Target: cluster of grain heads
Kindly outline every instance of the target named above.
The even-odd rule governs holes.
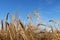
[[[34,11],[34,14],[36,18],[38,19],[37,21],[39,22],[38,25],[35,25],[33,24],[32,16],[29,14],[27,15],[27,17],[29,19],[30,22],[28,22],[29,23],[24,25],[23,22],[20,19],[17,19],[13,13],[11,18],[12,18],[10,22],[8,22],[8,15],[10,14],[8,12],[5,19],[5,23],[6,25],[5,25],[6,30],[4,30],[4,23],[3,23],[4,21],[3,20],[1,20],[1,25],[2,25],[1,30],[0,30],[0,40],[58,40],[59,39],[60,40],[59,36],[60,37],[60,33],[55,33],[53,32],[54,29],[53,28],[54,26],[51,25],[48,25],[48,24],[42,24],[40,23],[40,17],[37,11]],[[42,30],[42,33],[41,30],[38,28],[39,26],[41,27],[41,26],[45,26],[45,27],[51,28],[51,30],[49,31],[48,33],[46,29]],[[57,22],[54,21],[54,20],[49,20],[49,22],[53,22],[57,24]],[[51,33],[50,31],[52,31]],[[27,29],[26,29],[27,26]],[[27,25],[25,26],[25,25]],[[4,30],[4,31],[3,30]],[[55,32],[56,32],[56,31]]]

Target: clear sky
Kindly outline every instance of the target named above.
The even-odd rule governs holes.
[[[11,13],[8,15],[12,15],[10,14],[15,13],[15,15],[18,11],[18,17],[19,15],[21,19],[25,21],[27,21],[26,15],[29,11],[31,14],[32,15],[33,15],[32,12],[33,10],[37,10],[38,11],[40,16],[43,21],[46,21],[53,18],[54,19],[59,19],[60,17],[60,0],[0,0],[0,19],[5,19],[5,16],[7,12]]]

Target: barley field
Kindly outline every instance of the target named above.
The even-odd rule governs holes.
[[[48,25],[48,24],[41,24],[41,22],[40,22],[40,16],[37,14],[37,12],[34,11],[34,15],[37,18],[38,24],[35,25],[33,24],[32,16],[30,14],[27,14],[27,18],[30,20],[27,24],[24,25],[23,22],[20,19],[17,19],[13,13],[11,18],[11,21],[10,22],[8,22],[8,16],[9,16],[9,13],[8,12],[5,19],[5,22],[3,20],[1,20],[1,29],[0,29],[0,40],[60,40],[60,30],[58,28],[60,28],[59,23],[57,23],[57,21],[54,20],[49,20],[49,22],[52,22],[52,23],[58,24],[57,27],[55,27],[51,25]],[[50,28],[50,30],[48,31],[48,29],[45,28],[45,29],[42,29],[40,27],[44,26]],[[5,23],[5,24],[4,24]]]

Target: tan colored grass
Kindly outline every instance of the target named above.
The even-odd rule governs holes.
[[[6,21],[5,25],[6,23],[5,28],[7,30],[4,30],[4,28],[3,19],[1,22],[2,26],[0,32],[0,40],[60,40],[60,32],[55,31],[54,33],[53,29],[54,30],[52,25],[44,24],[39,23],[36,25],[33,24],[32,16],[28,15],[27,15],[30,20],[31,21],[27,24],[25,25],[27,26],[24,25],[20,19],[15,18],[14,13],[12,16],[11,22],[9,24],[8,19],[8,15],[7,13],[6,19],[5,23]],[[47,30],[43,30],[46,32],[41,32],[41,29],[38,28],[38,26],[46,26],[52,29],[50,30],[53,32],[47,32]],[[39,18],[39,15],[38,14],[34,14],[35,16]],[[51,20],[50,21],[51,23]],[[18,24],[18,25],[17,26],[17,24]],[[27,28],[26,29],[26,27],[27,27]]]

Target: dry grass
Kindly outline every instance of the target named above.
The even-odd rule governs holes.
[[[17,19],[17,18],[14,19],[13,17],[14,15],[12,15],[12,19],[10,23],[7,22],[8,21],[8,13],[6,17],[5,25],[3,24],[3,20],[1,20],[1,25],[2,25],[1,30],[0,30],[0,40],[60,40],[60,32],[58,30],[54,30],[53,26],[52,25],[48,25],[48,24],[42,24],[38,20],[39,23],[36,26],[32,23],[32,17],[30,15],[27,15],[30,20],[30,22],[28,24],[26,24],[27,26],[25,26],[21,21],[20,19]],[[52,29],[48,31],[47,30],[43,30],[41,31],[41,29],[38,27],[45,26]],[[39,15],[35,13],[34,15],[36,16],[36,18],[38,18],[39,19],[40,18]],[[49,22],[55,22],[53,20],[51,20]],[[4,28],[4,26],[6,27]],[[13,21],[14,21],[14,22]],[[27,27],[27,28],[26,28]],[[56,28],[55,29],[56,29]],[[4,30],[5,29],[5,30]]]

